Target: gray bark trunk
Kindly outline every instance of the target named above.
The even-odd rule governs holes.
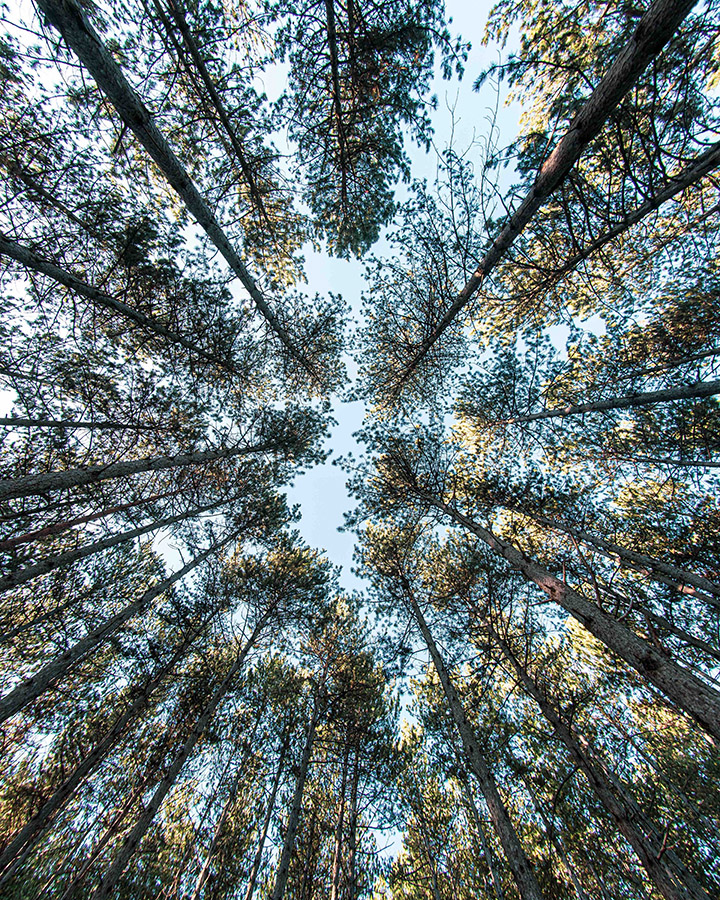
[[[493,424],[508,425],[527,423],[550,418],[561,418],[588,413],[603,411],[620,410],[686,399],[710,397],[720,394],[720,380],[711,382],[700,382],[675,388],[668,388],[655,391],[629,394],[624,396],[580,404],[548,409],[536,413],[499,420]]]
[[[276,452],[279,448],[276,442],[271,441],[254,446],[180,453],[173,456],[148,457],[134,460],[129,460],[103,465],[86,466],[68,470],[26,475],[13,479],[6,479],[0,482],[0,500],[6,500],[83,486],[117,478],[128,477],[132,475],[163,470],[265,452]]]
[[[34,251],[13,241],[0,233],[0,254],[14,259],[26,268],[44,275],[69,289],[98,307],[111,310],[122,317],[186,349],[193,354],[217,366],[235,374],[235,369],[225,361],[199,347],[192,341],[175,332],[123,302],[101,291]]]
[[[290,863],[293,855],[300,818],[304,788],[307,777],[311,759],[316,730],[321,715],[320,686],[315,693],[312,716],[309,724],[288,819],[288,823],[283,842],[283,846],[274,887],[271,896],[271,900],[283,900],[288,879]]]
[[[31,565],[0,578],[0,593],[21,585],[33,579],[87,558],[95,554],[112,548],[168,526],[218,508],[226,501],[218,501],[177,515],[158,520],[147,525],[109,536],[72,550],[43,559]]]
[[[634,851],[651,881],[666,900],[712,900],[670,849],[662,850],[660,841],[656,839],[659,832],[647,819],[635,803],[628,803],[626,797],[620,796],[612,788],[608,774],[600,763],[582,747],[553,705],[548,701],[527,672],[517,659],[507,643],[493,628],[488,627],[489,633],[510,664],[526,692],[535,700],[556,734],[565,745],[573,760],[583,772],[596,795]]]
[[[154,792],[153,796],[144,809],[136,824],[130,832],[104,876],[100,884],[92,894],[91,900],[107,900],[112,894],[117,883],[164,800],[174,785],[181,770],[210,723],[218,707],[244,663],[248,653],[256,641],[270,614],[269,609],[255,627],[251,635],[228,672],[212,694],[210,699],[173,762]]]
[[[452,716],[460,735],[467,763],[476,777],[486,802],[494,826],[502,845],[510,868],[523,900],[542,900],[542,894],[531,866],[500,795],[492,773],[482,753],[478,742],[426,622],[407,580],[403,578],[406,596],[414,617],[422,633],[441,683]]]
[[[496,900],[504,900],[504,896],[500,877],[490,845],[485,834],[485,830],[476,806],[475,801],[465,776],[463,776],[460,780],[463,791],[466,795],[467,805],[470,811],[483,855],[491,875]]]
[[[340,884],[342,853],[342,839],[345,815],[347,781],[350,745],[346,737],[342,768],[337,820],[335,832],[333,860],[331,878],[331,885],[330,900],[338,900]]]

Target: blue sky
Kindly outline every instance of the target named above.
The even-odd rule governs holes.
[[[362,584],[351,572],[354,538],[353,533],[339,533],[338,528],[344,524],[344,513],[352,508],[353,502],[346,490],[347,473],[332,463],[333,459],[359,449],[353,434],[361,427],[364,413],[363,403],[357,402],[335,404],[334,415],[338,422],[327,445],[332,451],[327,463],[299,476],[288,493],[289,503],[300,505],[303,517],[297,528],[310,546],[325,550],[333,564],[342,566],[342,585],[349,590],[362,588]],[[433,117],[436,150],[442,152],[452,138],[454,150],[462,153],[488,132],[498,100],[493,87],[487,84],[479,94],[472,90],[473,83],[484,67],[498,59],[498,50],[481,46],[482,33],[491,4],[487,2],[472,3],[450,0],[446,4],[448,15],[452,17],[450,31],[473,43],[462,81],[444,81],[437,76],[432,89],[439,103]],[[363,262],[355,260],[338,260],[307,247],[305,255],[309,294],[341,293],[356,318],[359,314],[364,272]],[[432,151],[428,154],[408,142],[407,149],[411,158],[413,177],[432,181],[436,175],[437,155]],[[501,144],[509,142],[516,134],[519,115],[518,106],[505,107],[501,100],[496,121]],[[381,256],[386,247],[381,239],[371,252]],[[402,199],[406,189],[400,185],[397,198]]]

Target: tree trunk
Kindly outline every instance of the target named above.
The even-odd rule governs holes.
[[[430,872],[433,900],[442,900],[439,887],[437,868],[432,848],[430,844],[427,825],[427,821],[424,810],[421,794],[416,783],[415,788],[417,807],[417,821],[426,855],[428,867]]]
[[[669,402],[679,400],[709,397],[720,394],[720,381],[700,382],[675,388],[668,388],[655,391],[638,393],[580,404],[548,409],[536,413],[499,420],[492,423],[498,425],[509,425],[533,422],[538,420],[554,418],[563,418],[576,415],[601,411],[620,410]]]
[[[342,867],[342,838],[344,826],[348,769],[349,761],[350,743],[346,736],[342,765],[337,820],[335,832],[333,860],[331,876],[331,883],[330,900],[338,900]]]
[[[150,113],[126,80],[120,68],[74,0],[38,0],[39,7],[93,77],[101,91],[106,95],[127,127],[131,130],[162,172],[167,180],[239,279],[271,329],[291,356],[297,360],[312,375],[313,369],[276,317],[209,207],[203,199],[180,161],[156,126]]]
[[[720,609],[720,587],[708,579],[696,574],[613,543],[606,539],[550,518],[529,512],[519,506],[515,507],[508,507],[531,519],[539,524],[564,533],[602,551],[606,556],[626,563],[632,568],[658,582],[669,586],[681,593],[692,595]]]
[[[95,484],[107,480],[126,477],[137,474],[164,470],[266,452],[277,452],[281,449],[278,442],[272,440],[258,445],[181,453],[171,456],[147,457],[102,465],[86,466],[60,471],[27,475],[16,478],[0,481],[0,500],[5,500]]]
[[[0,593],[23,584],[33,579],[74,563],[111,548],[171,525],[215,509],[230,501],[221,500],[177,515],[158,520],[147,525],[106,537],[80,547],[41,560],[33,564],[0,578]]]
[[[562,183],[591,141],[599,134],[612,111],[650,63],[661,51],[694,5],[694,0],[656,0],[644,14],[630,40],[619,54],[602,80],[584,104],[553,151],[540,168],[534,183],[517,210],[513,213],[469,280],[430,334],[424,339],[405,367],[398,383],[400,387],[410,376],[444,332],[503,258],[515,240],[551,195]]]
[[[304,789],[309,769],[317,726],[321,715],[321,704],[320,695],[325,675],[323,681],[316,687],[313,705],[313,709],[307,732],[303,753],[301,760],[290,810],[277,875],[270,900],[283,900],[285,891],[299,823]]]
[[[271,612],[271,607],[259,621],[228,672],[213,692],[210,699],[173,762],[158,785],[151,799],[145,807],[135,826],[130,832],[105,874],[100,884],[92,894],[91,900],[107,900],[112,894],[129,861],[152,822],[163,801],[174,785],[179,773],[212,720],[217,708],[230,687],[235,677],[242,667],[249,651],[254,645]]]
[[[480,749],[479,744],[465,713],[433,638],[407,579],[402,576],[408,604],[424,638],[442,686],[452,717],[459,732],[467,762],[476,777],[486,802],[494,826],[502,845],[510,868],[523,900],[542,900],[542,894],[530,864],[503,802],[491,771]]]
[[[225,361],[197,346],[195,342],[169,329],[161,323],[96,288],[29,248],[19,244],[0,233],[0,256],[6,256],[15,260],[26,268],[46,276],[88,300],[95,306],[106,309],[186,349],[191,353],[236,375],[235,369]]]
[[[277,795],[283,772],[285,760],[289,747],[290,727],[288,727],[282,742],[278,763],[275,774],[262,825],[259,842],[250,873],[247,888],[243,900],[252,900],[262,860],[266,839],[275,805]]]
[[[504,896],[500,877],[490,845],[485,834],[485,830],[479,814],[469,785],[464,775],[459,779],[466,798],[468,807],[471,813],[480,846],[490,873],[496,900],[504,900]]]
[[[657,838],[659,832],[647,819],[635,803],[629,804],[626,797],[618,797],[612,786],[603,765],[587,752],[580,744],[553,705],[548,701],[505,641],[492,626],[487,625],[488,632],[512,667],[525,691],[535,700],[556,734],[565,745],[571,757],[584,773],[592,789],[636,854],[651,881],[666,900],[711,900],[708,895],[671,850],[662,848]]]
[[[118,717],[104,736],[83,759],[30,820],[11,839],[0,855],[0,887],[12,874],[17,866],[8,867],[19,854],[35,845],[56,813],[63,808],[75,794],[83,782],[102,762],[125,733],[129,725],[135,721],[151,701],[151,696],[168,674],[183,657],[189,645],[195,640],[207,623],[207,618],[203,625],[182,641],[170,660],[137,692],[135,698],[126,710]]]
[[[130,603],[125,608],[88,634],[33,675],[23,681],[9,693],[0,699],[0,724],[39,696],[115,632],[129,619],[146,608],[157,597],[161,595],[188,573],[236,537],[238,533],[234,531],[231,535],[214,544],[197,556],[176,573],[144,592],[137,600]]]
[[[348,838],[348,865],[347,888],[347,900],[356,900],[358,892],[357,887],[357,835],[358,813],[358,793],[360,769],[360,739],[358,738],[356,743],[352,776],[351,781]]]
[[[514,568],[539,587],[556,603],[568,612],[593,635],[663,693],[679,708],[696,720],[716,741],[720,741],[720,697],[717,692],[594,604],[511,545],[476,523],[450,505],[419,490],[418,495],[429,504],[443,512],[477,536]]]
[[[100,511],[57,522],[39,529],[9,538],[0,541],[0,550],[7,551],[20,544],[32,542],[45,538],[58,535],[77,525],[83,524],[159,500],[174,496],[180,492],[176,489],[156,494],[130,502],[105,508]],[[20,517],[24,514],[20,513],[16,517]]]

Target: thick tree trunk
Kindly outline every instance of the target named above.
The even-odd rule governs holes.
[[[285,761],[289,746],[290,730],[289,726],[282,742],[278,763],[264,816],[257,848],[251,869],[245,894],[243,900],[252,900],[261,864],[268,832],[284,768]]]
[[[419,490],[418,495],[430,505],[442,511],[477,536],[514,568],[535,584],[555,602],[569,613],[606,646],[638,672],[642,677],[660,690],[679,708],[696,720],[716,741],[720,741],[720,695],[713,689],[579,593],[511,545],[458,511],[454,507]]]
[[[271,900],[283,900],[288,879],[290,863],[293,855],[300,818],[304,788],[309,769],[316,732],[322,710],[320,697],[324,677],[322,683],[316,688],[315,692],[312,715],[308,726],[305,743],[297,777],[281,854]]]
[[[234,531],[231,535],[215,543],[197,556],[176,573],[146,591],[136,600],[75,643],[72,647],[61,654],[0,699],[0,724],[39,696],[58,680],[63,677],[92,651],[120,629],[122,625],[135,615],[147,608],[152,601],[167,591],[170,587],[236,537],[238,533]]]
[[[472,276],[430,334],[422,342],[400,377],[399,386],[408,379],[440,337],[503,258],[517,237],[525,228],[545,202],[562,183],[591,141],[599,134],[612,111],[650,63],[663,49],[694,5],[694,0],[656,0],[641,19],[632,37],[613,63],[603,79],[584,104],[555,148],[540,168],[533,185],[517,210],[513,213]]]
[[[700,382],[675,388],[668,388],[655,391],[638,393],[580,404],[547,409],[536,413],[499,420],[492,424],[503,425],[510,425],[526,423],[553,418],[563,418],[571,416],[602,411],[620,410],[687,399],[710,397],[720,394],[720,380],[711,382]]]
[[[503,847],[506,858],[523,900],[542,900],[542,894],[531,866],[503,802],[491,771],[481,751],[478,741],[466,716],[459,698],[408,581],[403,577],[406,597],[414,618],[421,631],[439,678],[453,719],[460,735],[467,763],[476,777],[485,800],[494,826]]]
[[[99,553],[158,530],[215,509],[230,501],[221,500],[177,515],[158,520],[147,525],[106,537],[72,550],[43,559],[31,565],[0,578],[0,593],[21,585],[31,580]]]
[[[132,131],[196,220],[225,259],[248,293],[256,307],[290,355],[303,365],[309,373],[313,374],[312,368],[273,312],[209,207],[198,191],[184,167],[156,126],[150,113],[126,80],[120,68],[88,21],[84,13],[73,0],[36,0],[39,7],[93,77],[101,91],[106,95],[127,127]]]
[[[259,621],[228,672],[213,692],[209,700],[179,752],[157,787],[152,797],[106,872],[100,884],[92,894],[91,900],[107,900],[113,893],[117,883],[167,795],[173,787],[180,772],[200,739],[211,722],[218,707],[243,665],[249,651],[254,645],[271,613],[270,608]]]
[[[0,481],[0,500],[6,500],[94,484],[111,479],[127,477],[137,474],[159,471],[266,452],[277,452],[281,449],[277,441],[269,441],[258,445],[181,453],[171,456],[148,457],[101,465],[87,466],[61,471],[28,475]]]
[[[167,328],[159,322],[136,310],[127,304],[101,291],[29,248],[19,244],[0,233],[0,256],[6,256],[15,260],[26,268],[46,276],[88,300],[95,306],[110,310],[123,318],[127,319],[169,341],[183,347],[193,354],[236,375],[235,369],[223,360],[197,346],[194,342]]]
[[[666,900],[711,900],[671,849],[662,847],[660,833],[647,819],[634,802],[628,804],[626,796],[618,796],[618,791],[614,790],[604,766],[583,748],[554,706],[546,698],[512,651],[507,642],[489,625],[488,632],[511,666],[524,690],[535,700],[556,734],[565,745],[573,761],[583,772],[596,795],[634,851],[651,881]]]

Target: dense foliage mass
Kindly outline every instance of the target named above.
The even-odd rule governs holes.
[[[490,11],[479,58],[452,31],[440,0],[150,0],[122,3],[37,0],[3,11],[0,41],[0,276],[2,284],[0,531],[0,894],[18,900],[255,900],[542,900],[710,900],[720,894],[720,620],[718,168],[720,164],[720,4],[657,0],[652,4],[502,0]],[[362,592],[344,591],[334,562],[304,543],[285,494],[293,478],[325,460],[334,405],[349,394],[368,403],[359,458],[347,457]],[[491,133],[467,152],[433,135],[432,78],[460,76],[472,64],[477,89],[490,82],[523,105],[520,131],[506,147]],[[364,256],[383,234],[385,251],[367,257],[361,326],[338,294],[311,297],[304,287],[302,248],[311,242],[337,257]],[[410,149],[434,145],[440,153],[436,183],[412,181]],[[263,79],[281,77],[287,86],[272,103],[262,92]]]

